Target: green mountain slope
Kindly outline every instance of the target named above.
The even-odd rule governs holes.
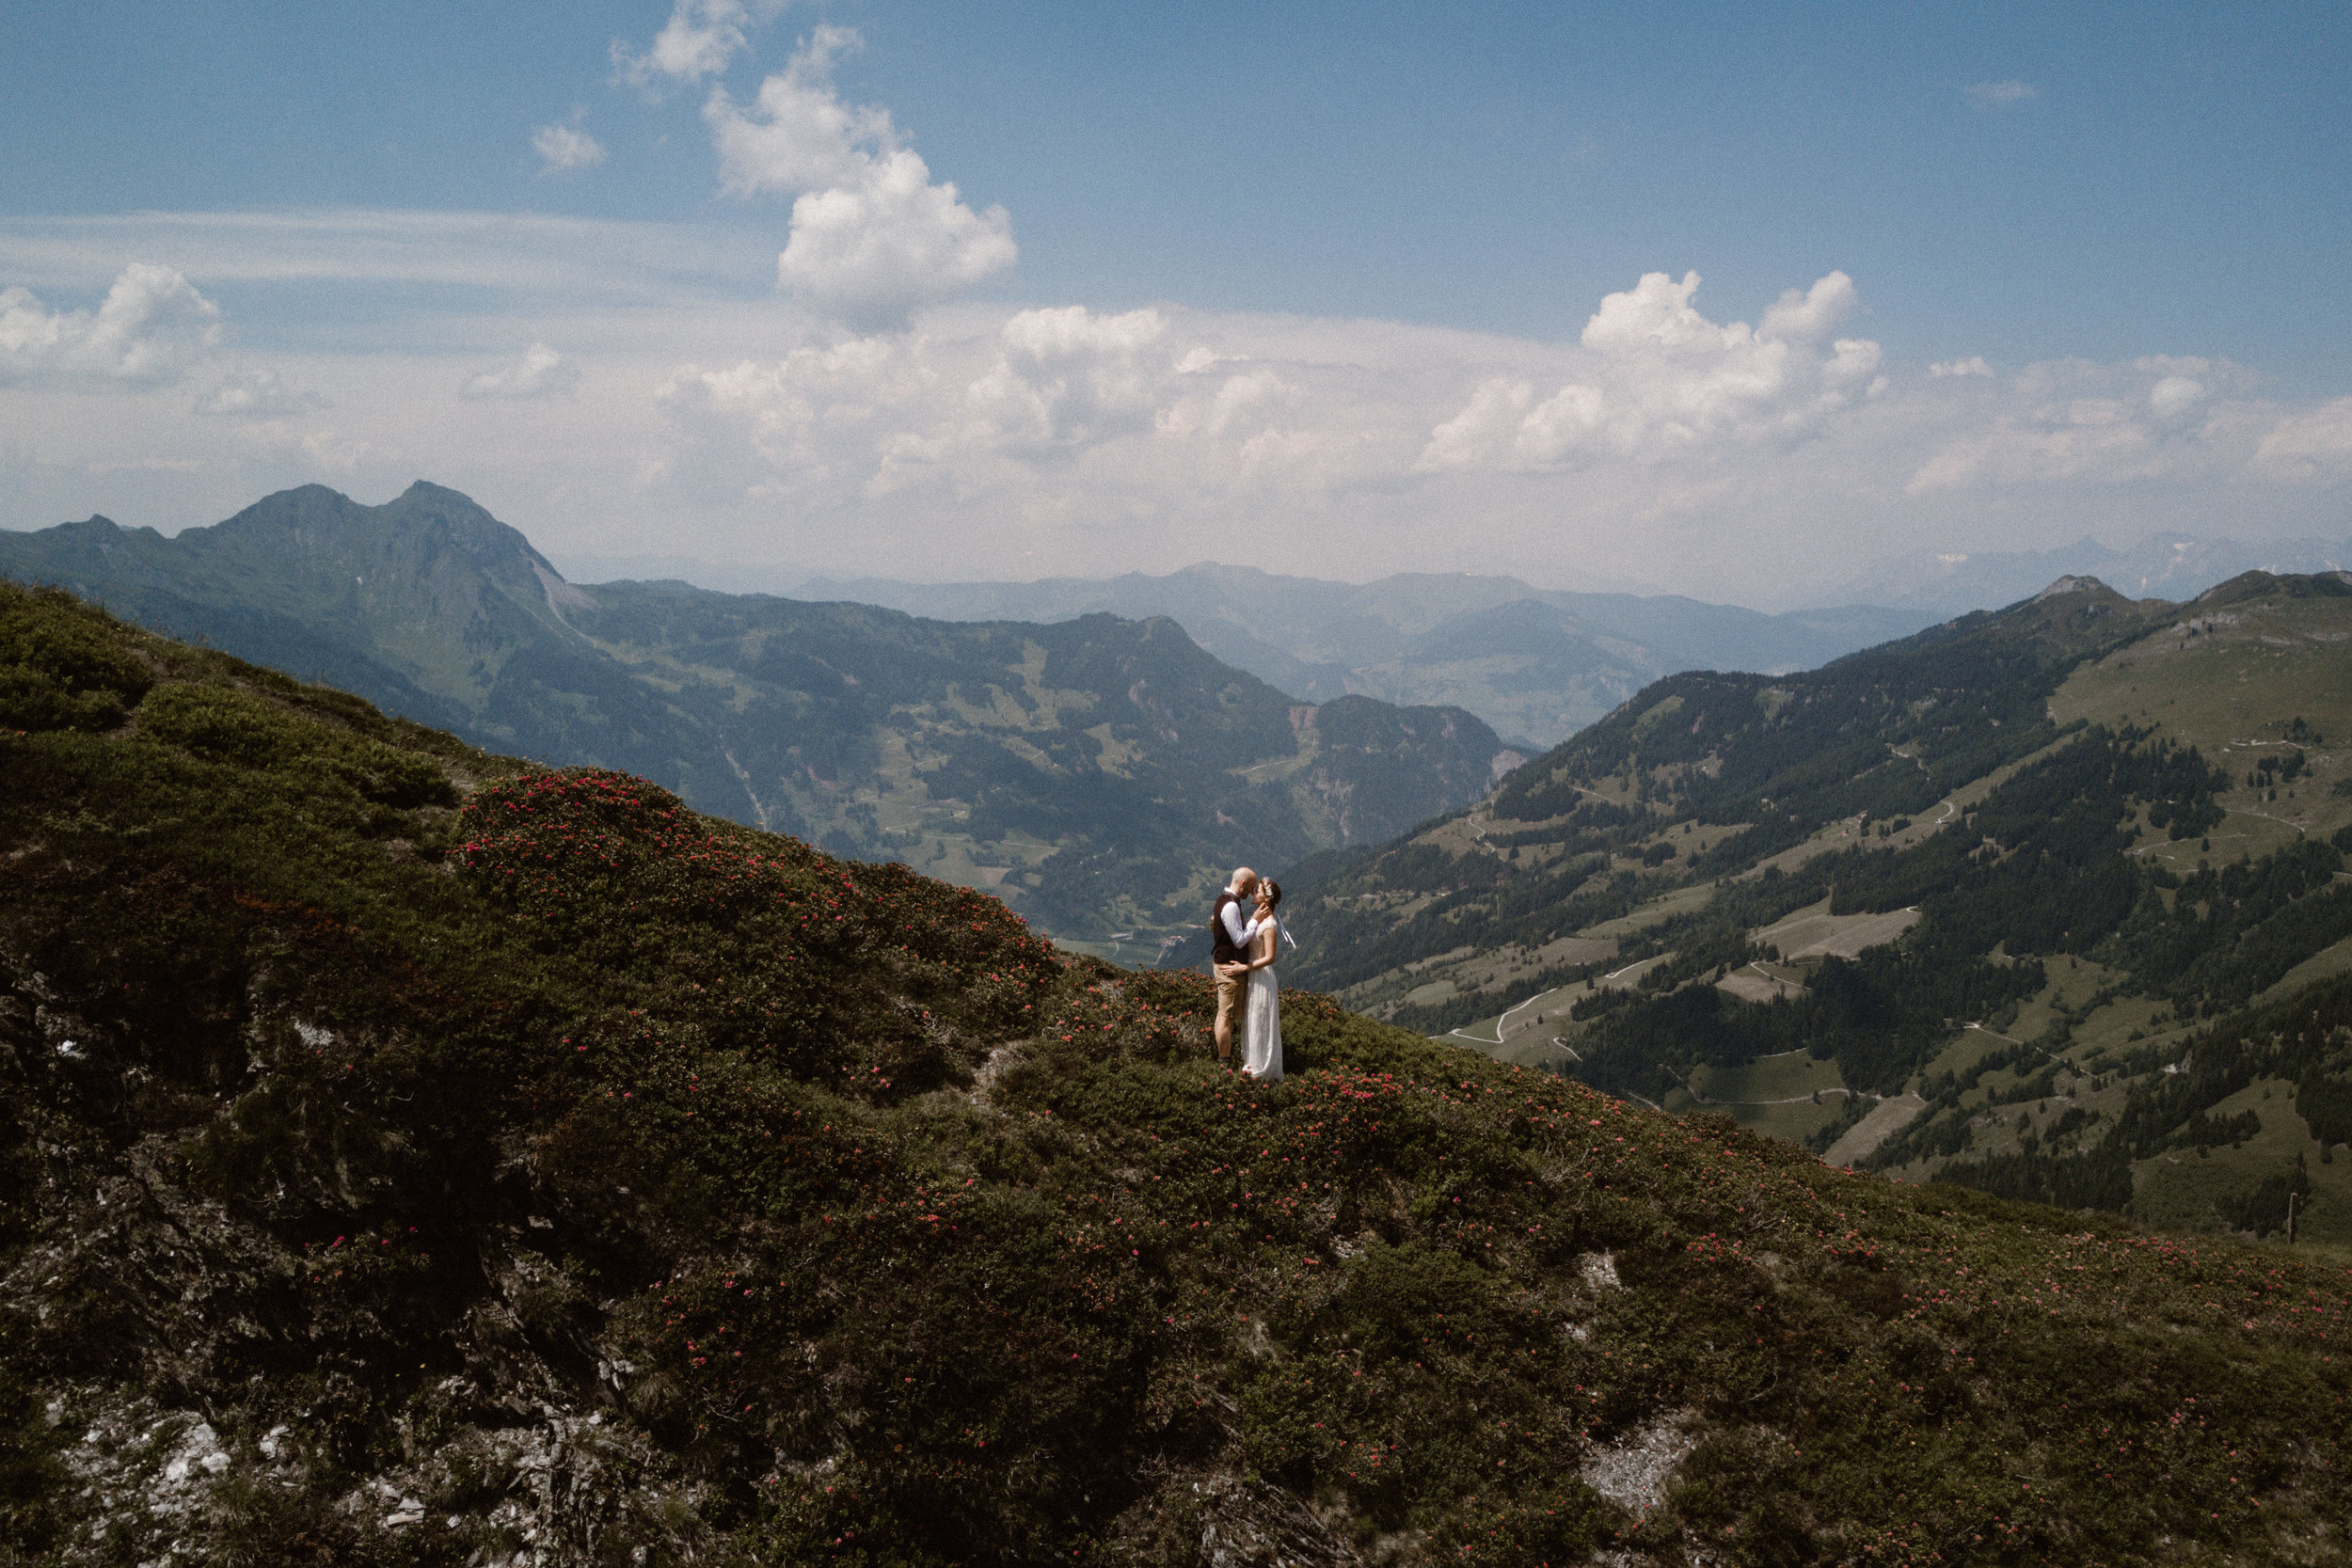
[[[2344,1271],[1836,1169],[1715,1117],[1677,1120],[1288,995],[1289,1081],[1245,1085],[1206,1060],[1203,982],[1057,957],[989,896],[697,814],[625,774],[533,769],[254,667],[0,584],[0,1563],[548,1562],[1216,1563],[1922,1562],[2342,1560],[2347,1552]]]
[[[1874,820],[1931,811],[1947,795],[2050,744],[2058,736],[2046,704],[2066,673],[2087,651],[2129,638],[2145,625],[2143,608],[2094,585],[1989,615],[1977,615],[1791,676],[1688,672],[1652,684],[1616,713],[1518,771],[1475,813],[1389,847],[1324,857],[1294,878],[1319,899],[1317,941],[1306,974],[1374,1006],[1431,984],[1421,977],[1431,961],[1465,948],[1481,956],[1508,949],[1531,963],[1589,927],[1628,913],[1661,891],[1745,871],[1867,811]],[[1537,970],[1535,978],[1569,978],[1581,958]]]
[[[2352,762],[2327,742],[2352,734],[2352,581],[2248,574],[2186,607],[2124,601],[2080,578],[1996,616],[1975,617],[1798,677],[1684,675],[1652,687],[1621,713],[1517,775],[1486,805],[1371,856],[1329,857],[1291,879],[1313,892],[1318,935],[1301,975],[1386,1014],[1677,1110],[1712,1105],[1840,1160],[2190,1227],[2282,1232],[2292,1197],[2304,1231],[2352,1241],[2352,1179],[2333,1107],[2352,1074],[2340,977],[2352,970]]]
[[[671,584],[616,583],[584,591],[564,581],[524,538],[457,493],[421,483],[383,507],[364,507],[317,485],[271,497],[221,525],[167,538],[98,520],[31,533],[0,533],[0,573],[66,585],[149,626],[351,689],[389,709],[541,761],[601,763],[662,782],[697,808],[818,840],[838,854],[900,860],[969,885],[992,887],[1057,935],[1083,940],[1125,931],[1143,943],[1198,924],[1200,902],[1237,861],[1283,863],[1323,847],[1378,841],[1479,797],[1516,757],[1469,712],[1346,698],[1311,707],[1205,655],[1173,622],[1094,615],[1058,625],[946,624],[868,607],[720,594]]]

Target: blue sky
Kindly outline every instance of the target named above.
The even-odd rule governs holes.
[[[2352,455],[2352,24],[2338,8],[929,6],[657,4],[25,7],[0,69],[0,288],[24,291],[0,352],[0,524],[33,527],[94,509],[167,528],[214,519],[255,487],[315,477],[364,494],[420,473],[464,484],[551,546],[619,554],[653,535],[709,558],[879,570],[914,549],[936,577],[1168,566],[1209,556],[1311,570],[1344,538],[1357,570],[1446,566],[1756,594],[1790,548],[1970,550],[2156,530],[2344,538]],[[107,359],[100,304],[135,265],[148,272],[117,312],[162,334],[154,353]],[[1812,317],[1760,337],[1776,299],[1835,278]],[[1612,294],[1635,301],[1613,348],[1589,330]]]

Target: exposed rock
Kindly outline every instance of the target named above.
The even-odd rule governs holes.
[[[1684,1430],[1692,1418],[1679,1412],[1634,1430],[1615,1444],[1594,1452],[1580,1469],[1581,1478],[1610,1502],[1643,1515],[1659,1509],[1676,1469],[1696,1446],[1696,1439]]]

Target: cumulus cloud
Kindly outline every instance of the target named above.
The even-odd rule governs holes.
[[[850,28],[817,27],[783,71],[768,76],[748,106],[715,87],[704,108],[719,158],[722,189],[738,197],[794,195],[788,243],[778,258],[778,285],[866,328],[902,323],[914,309],[951,296],[1013,265],[1018,254],[1008,214],[998,205],[977,213],[962,200],[954,182],[932,181],[929,166],[905,142],[885,108],[844,104],[831,78],[834,57],[860,41]]]
[[[901,319],[914,308],[952,295],[1013,264],[1017,254],[1008,216],[1000,205],[977,214],[961,202],[952,182],[930,184],[923,159],[903,149],[883,160],[872,178],[854,189],[831,189],[803,195],[795,201],[789,243],[778,259],[779,284],[857,321]]]
[[[829,347],[798,349],[770,366],[746,360],[727,369],[681,368],[657,387],[654,400],[680,439],[677,449],[650,466],[646,478],[707,496],[768,494],[821,485],[845,472],[851,491],[873,477],[882,445],[904,438],[911,426],[933,427],[941,418],[948,375],[932,362],[932,342],[889,335],[854,339]]]
[[[1311,499],[1379,474],[1399,475],[1411,450],[1412,416],[1380,404],[1358,366],[1267,362],[1216,351],[1156,309],[1107,313],[1074,306],[1017,311],[993,319],[962,312],[963,329],[883,332],[795,352],[773,363],[679,370],[657,394],[675,437],[674,451],[649,478],[706,499],[790,497],[804,506],[867,503],[1001,505],[1016,513],[1201,514],[1242,493]]]
[[[1982,106],[1996,108],[2005,107],[2039,97],[2042,89],[2038,86],[2017,79],[1973,83],[1964,89],[1972,101]]]
[[[1931,363],[1928,368],[1931,377],[1938,378],[1954,377],[1992,377],[1994,372],[1982,356],[1970,356],[1965,357],[1941,362]]]
[[[1753,326],[1709,323],[1691,306],[1699,279],[1656,277],[1603,302],[1575,346],[1523,345],[1526,356],[1571,366],[1571,375],[1526,371],[1464,381],[1466,343],[1442,334],[1302,323],[1294,333],[1257,323],[1253,341],[1204,333],[1200,318],[1153,309],[1104,313],[1080,306],[1020,310],[954,332],[935,314],[919,333],[879,332],[760,362],[675,371],[657,393],[675,443],[650,477],[697,493],[865,503],[923,492],[1036,508],[1047,494],[1111,512],[1202,508],[1277,494],[1311,505],[1343,492],[1406,494],[1435,473],[1640,470],[1685,457],[1754,459],[1820,435],[1830,415],[1869,394],[1880,360],[1875,343],[1840,335],[1861,306],[1850,277],[1837,273],[1779,298]],[[1721,475],[1695,475],[1677,487],[1677,506],[1704,505]]]
[[[990,446],[1034,454],[1089,445],[1116,435],[1136,434],[1153,427],[1159,394],[1172,370],[1166,354],[1150,354],[1167,336],[1166,323],[1157,310],[1143,309],[1118,315],[1095,315],[1083,306],[1019,311],[999,331],[1000,352],[994,368],[966,388],[965,402],[977,430]]]
[[[1950,435],[1915,472],[1906,486],[1911,494],[2041,484],[2110,485],[2208,474],[2243,464],[2265,415],[2244,398],[2254,380],[2240,365],[2198,357],[2147,356],[2119,366],[2067,359],[2030,366],[2007,388],[1990,420]]]
[[[32,293],[18,286],[0,291],[0,380],[151,383],[176,380],[221,341],[221,311],[176,270],[145,262],[123,267],[97,310],[49,311]]]
[[[518,361],[470,376],[460,386],[459,396],[469,401],[525,400],[570,395],[576,389],[579,377],[578,365],[545,342],[532,342]]]
[[[831,79],[835,57],[859,46],[859,36],[851,29],[827,25],[815,28],[782,71],[766,77],[749,109],[739,106],[721,89],[713,92],[704,110],[719,157],[722,189],[732,195],[795,194],[813,189],[855,184],[866,174],[878,151],[895,150],[900,141],[888,111],[881,106],[852,106],[842,103]]]
[[[1435,427],[1417,465],[1424,471],[1458,470],[1483,466],[1518,433],[1534,399],[1534,388],[1527,380],[1512,377],[1496,377],[1482,381],[1462,411]],[[1579,387],[1576,390],[1588,393],[1593,389]]]
[[[532,138],[532,146],[543,161],[542,173],[572,172],[596,166],[606,159],[606,151],[602,145],[578,125],[583,115],[576,110],[570,123],[549,123],[535,129]]]
[[[675,0],[672,15],[652,44],[642,55],[616,40],[611,50],[620,78],[645,87],[668,83],[693,84],[721,73],[748,46],[750,32],[783,11],[787,0]]]
[[[312,391],[292,388],[273,369],[258,368],[234,371],[195,400],[192,409],[201,415],[262,420],[286,418],[326,406],[325,400]]]
[[[1701,279],[1693,270],[1677,282],[1665,273],[1645,274],[1632,290],[1607,295],[1581,333],[1582,374],[1537,402],[1535,386],[1520,377],[1495,377],[1483,381],[1458,414],[1434,428],[1416,466],[1423,472],[1554,466],[1577,458],[1609,454],[1651,462],[1728,442],[1804,438],[1819,432],[1827,419],[1870,390],[1882,357],[1876,341],[1835,335],[1860,309],[1859,294],[1848,275],[1833,271],[1805,291],[1787,290],[1756,325],[1711,323],[1691,304]]]
[[[1065,469],[1103,448],[1152,441],[1180,404],[1168,322],[1154,309],[1105,315],[1072,307],[1014,312],[991,332],[949,334],[882,332],[797,351],[770,365],[746,361],[728,369],[681,368],[657,388],[657,401],[682,442],[656,477],[706,494],[803,495],[818,488],[871,498],[937,483],[965,494],[1013,487],[1047,469]],[[1218,436],[1237,429],[1231,408],[1195,423],[1216,423]]]
[[[1292,395],[1292,388],[1274,370],[1260,368],[1214,377],[1214,386],[1182,392],[1154,415],[1154,427],[1161,435],[1175,437],[1215,438],[1226,436],[1246,421],[1262,419]],[[1180,376],[1202,377],[1220,361],[1215,356],[1196,349],[1174,367]]]

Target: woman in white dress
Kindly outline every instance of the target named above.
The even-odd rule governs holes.
[[[1244,1016],[1244,1074],[1262,1084],[1280,1083],[1284,1073],[1279,1020],[1279,988],[1274,964],[1284,934],[1276,912],[1281,898],[1279,884],[1269,879],[1260,880],[1256,893],[1256,914],[1246,928],[1247,979]]]

